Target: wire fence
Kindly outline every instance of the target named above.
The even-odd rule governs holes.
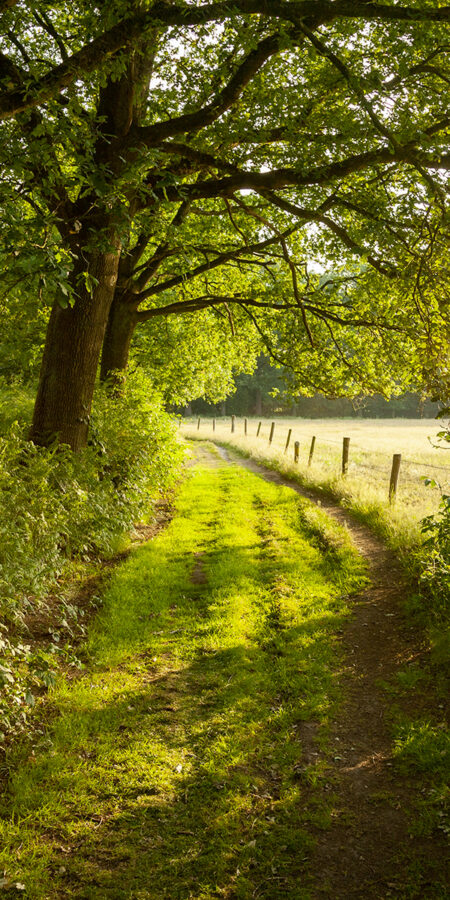
[[[294,464],[312,467],[318,462],[326,465],[344,478],[373,473],[379,473],[378,481],[385,480],[389,500],[392,504],[397,497],[400,475],[402,483],[408,483],[412,485],[424,485],[427,480],[432,478],[444,488],[450,481],[450,458],[448,466],[418,460],[406,457],[400,453],[393,453],[389,464],[385,450],[375,449],[369,450],[347,436],[339,439],[324,436],[319,433],[306,435],[294,435],[294,427],[289,427],[275,420],[251,420],[232,416],[227,420],[206,419],[198,418],[186,424],[200,432],[200,428],[206,429],[213,437],[228,431],[232,438],[256,439],[262,445],[267,442],[271,450],[283,455],[286,459],[293,458]],[[324,453],[322,445],[328,445],[333,448],[331,454]],[[251,433],[253,425],[256,433]]]

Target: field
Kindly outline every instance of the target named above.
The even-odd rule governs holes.
[[[410,545],[417,538],[418,524],[424,516],[437,511],[441,491],[450,483],[450,453],[439,446],[436,435],[443,425],[435,420],[413,419],[304,419],[300,418],[248,419],[247,437],[244,432],[244,419],[235,417],[235,434],[231,434],[231,419],[217,418],[214,433],[212,419],[201,419],[193,418],[181,420],[180,431],[186,437],[211,437],[228,442],[258,459],[272,461],[284,471],[295,472],[303,481],[326,488],[342,498],[348,505],[372,518],[383,532],[389,531],[392,544]],[[388,494],[393,453],[402,454],[398,492],[395,504],[389,505]],[[349,465],[345,479],[341,473],[343,436],[350,438]],[[311,440],[314,435],[316,439],[312,463],[308,465]],[[299,441],[299,463],[294,463],[294,441]],[[273,442],[268,443],[272,420],[275,424]],[[287,453],[285,447],[289,428],[292,432]],[[436,486],[425,485],[426,479],[434,479]],[[256,436],[259,420],[261,424],[260,434]]]

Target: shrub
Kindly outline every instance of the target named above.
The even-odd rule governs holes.
[[[121,397],[111,398],[102,387],[97,392],[90,445],[81,453],[75,455],[66,447],[39,448],[26,441],[18,423],[13,424],[0,439],[0,608],[9,619],[19,616],[44,593],[51,580],[58,576],[68,559],[110,554],[117,545],[118,537],[131,527],[136,519],[149,512],[161,491],[169,486],[175,475],[181,452],[170,417],[164,412],[160,399],[147,379],[137,373],[127,384]]]
[[[14,422],[18,422],[24,425],[28,425],[31,421],[34,397],[33,396],[33,388],[29,385],[24,385],[16,379],[11,379],[7,381],[0,379],[0,435],[5,434]]]
[[[120,397],[111,398],[105,388],[99,388],[96,395],[89,447],[75,455],[68,447],[38,448],[25,439],[27,416],[22,415],[25,403],[19,403],[16,408],[20,422],[13,423],[0,438],[0,618],[0,741],[24,731],[36,695],[51,684],[59,665],[79,664],[69,644],[61,644],[57,626],[46,647],[35,648],[11,635],[11,623],[20,623],[27,612],[35,609],[70,560],[80,560],[113,553],[121,536],[138,518],[151,516],[154,505],[163,490],[172,484],[177,473],[182,453],[173,422],[163,409],[161,399],[143,375],[137,373],[129,379]],[[61,626],[68,625],[64,618],[69,607],[62,597],[61,602]]]
[[[448,603],[450,596],[450,495],[443,494],[440,504],[440,512],[436,515],[426,517],[422,522],[421,531],[424,536],[422,561],[421,582],[432,599],[436,614],[443,612]]]
[[[433,603],[433,614],[439,618],[446,610],[450,597],[450,496],[442,486],[438,485],[434,479],[426,479],[425,483],[434,488],[440,488],[442,495],[438,514],[429,516],[422,520],[421,530],[424,537],[423,542],[421,581]],[[450,443],[450,422],[437,434],[443,448]],[[450,406],[441,410],[440,417],[444,418],[450,416]]]

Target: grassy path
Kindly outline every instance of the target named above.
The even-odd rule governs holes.
[[[309,898],[342,896],[325,883],[316,865],[324,866],[322,835],[332,833],[335,816],[342,814],[338,784],[331,770],[339,708],[346,671],[340,634],[348,628],[349,599],[365,583],[365,571],[345,532],[322,512],[288,488],[269,483],[237,467],[211,463],[211,454],[202,454],[207,465],[192,470],[178,497],[173,522],[154,541],[135,551],[113,576],[87,649],[88,665],[80,680],[61,682],[53,693],[54,723],[45,737],[16,769],[0,823],[2,894],[33,898],[76,898],[86,900],[180,900]],[[441,896],[445,894],[361,893],[350,896]]]

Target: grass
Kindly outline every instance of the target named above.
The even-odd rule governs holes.
[[[440,425],[432,420],[346,420],[342,419],[312,420],[289,418],[276,420],[273,442],[268,444],[271,420],[262,420],[260,435],[256,438],[258,419],[248,419],[248,437],[244,435],[243,419],[237,420],[235,433],[231,435],[229,419],[216,419],[215,439],[227,443],[260,461],[298,478],[301,482],[323,490],[340,499],[388,541],[394,549],[408,550],[417,546],[420,540],[419,523],[423,517],[438,510],[440,490],[425,486],[424,479],[430,477],[443,484],[450,480],[450,455],[432,445]],[[402,461],[398,497],[394,506],[388,503],[389,479],[393,453],[402,453]],[[197,419],[182,420],[181,433],[187,437],[213,437],[212,420],[203,419],[197,431]],[[341,478],[342,436],[350,436],[350,463],[347,477]],[[308,466],[309,447],[314,434],[316,441],[312,465]],[[300,457],[298,465],[294,463],[293,454],[295,440],[300,441]],[[289,427],[292,431],[288,454],[284,452]]]
[[[421,654],[420,663],[405,665],[391,682],[385,685],[392,727],[393,761],[397,772],[413,779],[422,786],[420,800],[414,800],[411,815],[411,832],[431,836],[436,829],[450,835],[448,774],[450,770],[450,739],[444,710],[448,696],[448,678],[450,655],[448,632],[448,612],[412,591],[405,599],[404,607],[407,617],[422,634],[423,643],[431,652]],[[408,571],[414,575],[417,571],[411,551],[416,551],[420,540],[417,516],[425,514],[423,505],[412,515],[411,497],[406,503],[400,501],[394,509],[380,499],[371,500],[370,487],[366,495],[362,486],[355,493],[352,481],[337,477],[322,480],[320,473],[311,473],[304,465],[299,468],[288,461],[278,447],[272,451],[258,440],[229,434],[227,429],[222,440],[220,428],[216,426],[216,439],[297,480],[338,498],[401,553],[401,557]],[[411,451],[425,458],[425,437],[431,423],[417,422],[416,443],[411,440]],[[408,426],[403,423],[392,426],[384,436],[385,445],[396,440],[396,434],[406,434]],[[410,694],[414,694],[418,710],[411,712]],[[197,428],[190,425],[192,437],[198,438]],[[411,885],[417,881],[417,874],[411,877]],[[361,430],[366,429],[366,423],[361,423]],[[367,435],[372,431],[369,424]],[[334,428],[343,427],[335,423]]]
[[[72,682],[60,679],[50,695],[52,725],[37,745],[18,752],[0,824],[4,881],[34,900],[61,898],[149,900],[196,898],[309,898],[310,827],[327,828],[333,814],[333,796],[315,791],[322,778],[320,763],[305,763],[302,729],[303,721],[316,723],[318,744],[326,742],[327,726],[339,700],[338,675],[341,663],[336,635],[349,613],[348,597],[365,581],[364,568],[345,531],[287,489],[269,484],[244,471],[231,467],[193,472],[181,489],[173,522],[154,541],[135,551],[114,574],[104,597],[104,607],[88,637],[85,674]]]

